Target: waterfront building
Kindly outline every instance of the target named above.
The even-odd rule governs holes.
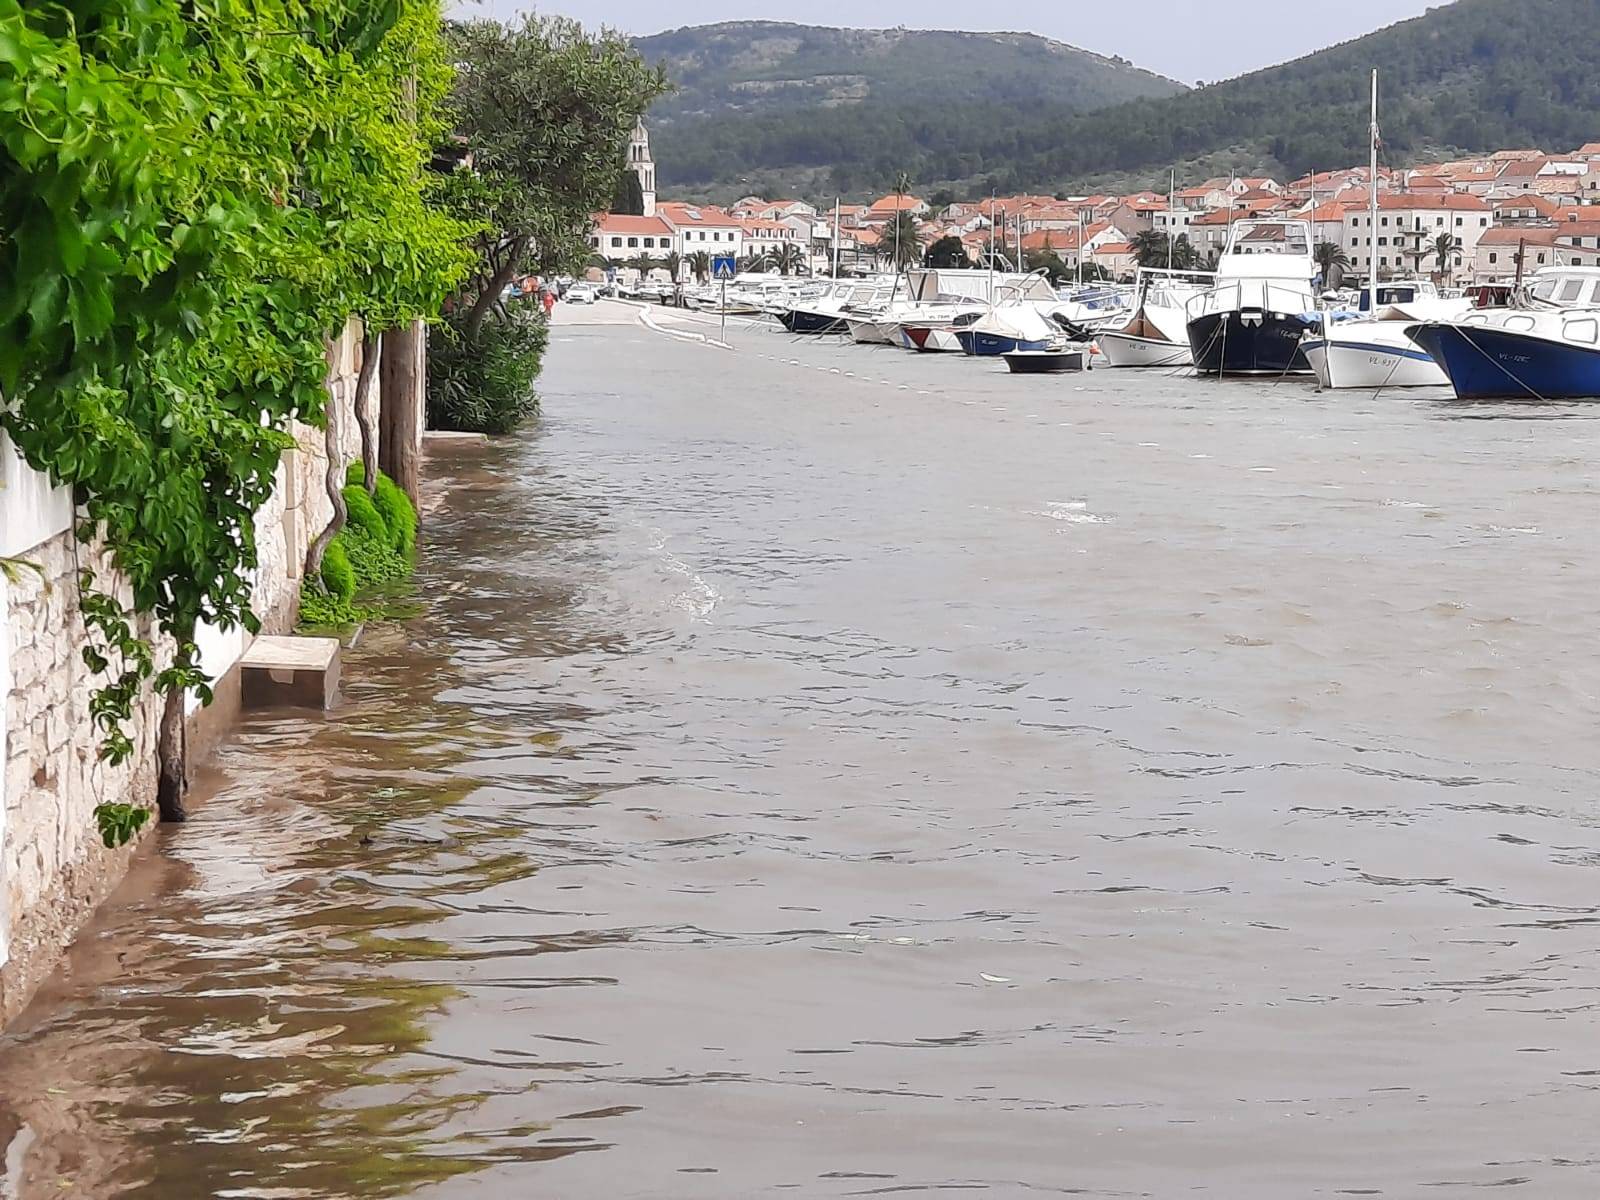
[[[1520,251],[1524,259],[1522,272],[1525,277],[1542,268],[1557,263],[1556,228],[1500,226],[1486,229],[1477,244],[1472,261],[1471,282],[1478,284],[1510,284],[1517,278],[1517,257]]]
[[[1408,193],[1388,193],[1378,196],[1379,212],[1376,228],[1367,205],[1352,205],[1344,214],[1341,242],[1353,272],[1364,277],[1375,268],[1380,277],[1432,272],[1437,267],[1433,246],[1440,234],[1450,234],[1456,246],[1445,274],[1455,275],[1471,266],[1478,242],[1489,227],[1492,211],[1486,202],[1468,195],[1420,195]]]

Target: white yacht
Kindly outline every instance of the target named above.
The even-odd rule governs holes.
[[[1196,370],[1208,375],[1309,373],[1310,366],[1299,346],[1305,331],[1316,322],[1317,301],[1311,285],[1319,270],[1313,256],[1310,224],[1303,220],[1259,218],[1234,223],[1216,273],[1215,285],[1186,302],[1186,328]]]

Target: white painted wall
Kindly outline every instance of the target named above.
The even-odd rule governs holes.
[[[10,756],[7,741],[7,718],[11,685],[9,657],[10,635],[8,620],[8,605],[9,587],[3,574],[0,574],[0,967],[4,966],[9,957],[10,915],[5,873],[5,831],[8,803],[6,779]],[[0,505],[4,505],[4,498],[0,496]]]
[[[0,432],[0,556],[19,555],[67,529],[73,520],[70,491],[64,487],[52,485],[47,476],[30,468],[20,457],[6,435]]]

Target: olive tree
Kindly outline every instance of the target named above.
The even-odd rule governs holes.
[[[465,154],[457,174],[472,176],[457,189],[465,214],[483,223],[477,270],[457,300],[466,313],[462,332],[473,343],[506,284],[520,273],[577,270],[587,258],[592,215],[612,202],[626,144],[635,123],[667,86],[661,70],[646,65],[623,35],[607,30],[591,33],[569,18],[526,14],[510,23],[479,19],[451,23],[448,31],[456,77],[448,105]]]

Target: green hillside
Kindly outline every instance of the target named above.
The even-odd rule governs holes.
[[[960,128],[969,105],[1014,114],[1043,103],[1058,113],[1073,114],[1133,99],[1178,94],[1184,86],[1130,64],[1029,34],[837,29],[758,21],[685,28],[635,40],[646,60],[664,65],[677,90],[657,103],[649,116],[663,187],[736,182],[754,171],[817,166],[858,170],[864,181],[877,172],[892,178],[907,142],[920,136],[919,115],[927,119],[927,130]]]
[[[1034,99],[948,90],[940,104],[881,96],[846,107],[732,113],[707,107],[699,117],[682,113],[661,140],[660,173],[667,186],[708,188],[766,175],[810,184],[814,192],[873,190],[906,169],[921,187],[981,183],[999,190],[1068,188],[1090,178],[1163,176],[1168,165],[1226,156],[1291,175],[1365,160],[1368,71],[1376,66],[1382,75],[1385,161],[1399,163],[1455,152],[1530,145],[1562,150],[1600,138],[1600,0],[1461,0],[1426,15],[1290,63],[1168,98],[1137,99],[1091,112],[1039,92]]]

